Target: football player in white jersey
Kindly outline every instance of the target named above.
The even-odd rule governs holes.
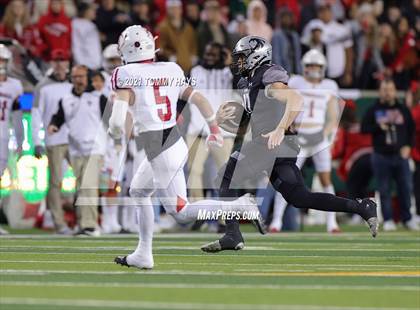
[[[265,227],[254,199],[247,194],[233,201],[205,200],[189,203],[186,190],[186,182],[183,170],[188,154],[188,150],[176,127],[176,110],[178,98],[196,105],[206,120],[210,129],[207,141],[210,148],[223,145],[223,138],[216,122],[216,117],[209,103],[201,94],[185,83],[184,72],[175,62],[155,62],[155,39],[149,31],[140,26],[130,26],[120,36],[118,46],[124,65],[115,69],[112,78],[112,85],[116,94],[109,123],[109,134],[116,139],[122,136],[127,113],[130,109],[134,122],[134,128],[137,140],[143,144],[147,157],[140,165],[130,186],[130,194],[139,208],[139,244],[131,255],[114,258],[117,264],[147,269],[153,268],[154,264],[152,252],[152,245],[154,218],[151,196],[158,188],[161,202],[167,213],[173,216],[179,223],[194,222],[202,212],[217,212],[221,210],[235,213],[244,216],[246,211],[257,215],[254,222],[261,232],[265,234]]]
[[[308,157],[312,157],[314,165],[324,192],[334,194],[334,188],[331,181],[331,154],[330,150],[331,136],[338,123],[338,87],[335,81],[325,78],[326,60],[323,54],[316,49],[312,49],[305,54],[302,59],[302,65],[304,69],[304,76],[296,75],[291,77],[288,84],[292,88],[299,90],[304,99],[304,106],[302,112],[295,121],[298,133],[298,140],[302,148],[296,163],[300,169]],[[269,227],[271,232],[277,232],[281,230],[282,217],[284,213],[287,203],[280,193],[276,193],[272,222]],[[340,231],[336,220],[336,214],[333,212],[327,212],[327,231],[331,233],[335,233]]]
[[[17,152],[20,153],[23,140],[23,131],[22,116],[19,105],[18,99],[23,92],[23,86],[19,80],[9,77],[7,73],[12,57],[11,51],[4,45],[0,43],[0,180],[7,165],[9,149],[8,150],[9,138],[9,122],[11,117],[14,126],[17,145]]]

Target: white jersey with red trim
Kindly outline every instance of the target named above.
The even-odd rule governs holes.
[[[6,81],[0,81],[0,138],[8,140],[9,134],[8,128],[10,117],[14,102],[16,101],[23,92],[23,87],[20,81],[11,77],[7,77]]]
[[[295,75],[290,78],[288,85],[290,88],[297,89],[304,99],[304,103],[303,110],[295,120],[296,124],[308,124],[313,125],[309,128],[300,128],[298,132],[305,133],[311,133],[318,132],[323,129],[324,125],[325,125],[329,100],[334,96],[338,96],[338,87],[336,82],[330,79],[323,79],[320,83],[316,84],[307,81],[303,76]]]
[[[148,62],[146,63],[132,63],[116,68],[113,73],[111,80],[113,90],[124,89],[131,89],[134,93],[134,103],[130,107],[133,116],[136,133],[161,130],[170,128],[176,125],[177,104],[178,99],[187,86],[186,83],[183,70],[175,63],[171,62]]]

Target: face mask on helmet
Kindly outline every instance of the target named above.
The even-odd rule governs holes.
[[[0,75],[6,75],[8,71],[8,65],[9,61],[8,59],[0,58]]]
[[[307,64],[304,69],[304,76],[310,79],[320,80],[324,78],[324,71],[325,71],[323,67],[319,65],[313,64]]]
[[[247,57],[242,53],[233,53],[232,56],[232,60],[231,69],[233,74],[236,75],[240,75],[244,77],[248,75],[249,71],[247,68],[246,63]]]

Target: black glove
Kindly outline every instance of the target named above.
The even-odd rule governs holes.
[[[40,159],[43,155],[45,152],[44,147],[40,145],[36,145],[35,148],[34,152],[34,156],[38,159]]]

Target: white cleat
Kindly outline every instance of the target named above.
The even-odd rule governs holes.
[[[130,267],[135,267],[140,269],[147,270],[153,269],[154,265],[153,257],[151,256],[147,258],[146,258],[139,256],[134,257],[133,253],[132,255],[124,256],[117,256],[114,260],[115,263],[123,266]]]

